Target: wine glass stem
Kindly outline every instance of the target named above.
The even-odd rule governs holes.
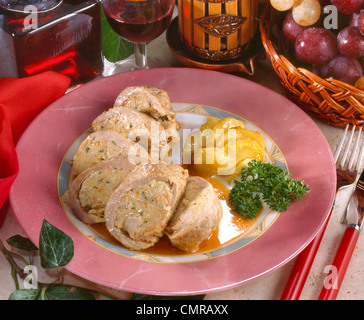
[[[147,52],[146,43],[134,43],[134,49],[135,65],[137,69],[146,69],[148,68],[147,59]]]

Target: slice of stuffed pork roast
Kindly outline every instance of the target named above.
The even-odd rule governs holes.
[[[170,127],[172,125],[167,121],[172,121],[178,131],[179,127],[177,122],[175,122],[176,118],[176,114],[172,106],[168,95],[166,91],[158,88],[146,86],[134,86],[132,87],[128,87],[121,92],[115,100],[114,107],[126,107],[149,115],[155,119],[159,121],[166,127]]]
[[[167,157],[170,148],[168,144],[165,130],[160,123],[150,116],[146,114],[127,108],[110,108],[94,119],[92,125],[95,132],[109,130],[114,131],[137,143],[149,152],[152,158],[153,162],[157,162],[161,159],[165,159]]]
[[[139,163],[144,159],[148,162],[148,155],[147,151],[139,146],[136,146],[134,142],[122,135],[114,131],[109,130],[105,131],[93,132],[82,141],[73,159],[73,173],[75,177],[83,171],[105,160],[116,157],[129,155],[129,160],[135,164]]]
[[[69,193],[71,207],[74,213],[79,219],[87,224],[92,224],[105,222],[104,213],[106,205],[112,193],[122,182],[126,177],[136,166],[128,160],[126,155],[109,159],[101,162],[83,171],[72,181]]]
[[[173,108],[168,95],[166,91],[158,88],[146,86],[131,86],[133,87],[128,87],[121,92],[116,99],[114,104],[114,108],[121,107],[125,107],[148,115],[152,117],[160,123],[166,131],[167,141],[175,143],[179,142],[179,136],[178,131],[180,128],[179,124],[176,119],[176,114]]]
[[[105,210],[106,227],[112,235],[126,247],[133,250],[145,249],[154,245],[164,234],[165,229],[175,210],[181,197],[184,193],[188,177],[188,171],[184,169],[180,166],[172,163],[167,164],[163,163],[157,164],[140,164],[130,173],[110,197]]]
[[[214,190],[213,186],[206,180],[200,177],[189,177],[185,191],[174,214],[171,219],[167,228],[166,233],[173,245],[181,250],[188,252],[193,252],[197,250],[202,242],[210,237],[212,233],[219,225],[222,217],[223,211],[220,200]]]

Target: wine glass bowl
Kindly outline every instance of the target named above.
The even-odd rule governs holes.
[[[146,44],[160,36],[167,28],[171,20],[174,8],[174,0],[102,0],[102,3],[105,15],[112,29],[122,38],[127,41],[134,43],[134,61],[122,61],[115,66],[118,72],[135,69],[142,69],[160,66],[152,63],[152,61],[147,61]],[[112,73],[116,73],[114,69]]]

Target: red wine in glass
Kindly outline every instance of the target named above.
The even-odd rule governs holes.
[[[175,1],[173,0],[104,0],[102,2],[105,14],[111,27],[117,33],[125,40],[134,43],[135,51],[135,57],[140,60],[135,62],[137,64],[136,68],[144,68],[151,67],[146,64],[146,59],[145,44],[159,37],[165,30],[169,24],[173,13]]]

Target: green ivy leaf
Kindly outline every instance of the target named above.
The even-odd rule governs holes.
[[[41,265],[44,268],[52,268],[64,266],[70,262],[73,257],[74,253],[74,246],[73,239],[63,232],[45,220],[43,220],[42,228],[41,228],[39,244]]]
[[[6,240],[9,245],[15,248],[22,250],[29,251],[34,251],[39,249],[28,239],[20,235],[15,235]]]
[[[8,299],[11,300],[38,300],[41,290],[39,289],[18,289],[11,294]]]
[[[102,28],[103,48],[103,52],[106,59],[111,62],[115,62],[123,60],[130,56],[134,51],[134,45],[128,41],[124,40],[113,30],[109,24],[102,8],[101,9],[101,20]]]
[[[45,292],[45,300],[95,300],[94,296],[90,293],[87,289],[70,285],[53,285],[55,286],[50,286]]]
[[[19,289],[15,291],[9,296],[9,300],[95,300],[95,297],[87,289],[70,285],[65,285],[52,285],[47,288],[41,289]],[[43,290],[43,296],[41,293]]]

